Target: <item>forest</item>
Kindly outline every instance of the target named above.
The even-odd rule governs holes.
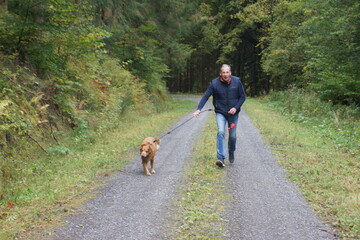
[[[355,0],[333,0],[329,1],[301,0],[288,1],[264,0],[253,1],[241,0],[224,1],[200,0],[131,1],[125,0],[1,0],[0,5],[1,12],[0,19],[0,110],[0,143],[2,148],[13,145],[18,139],[42,128],[50,129],[62,123],[73,129],[86,125],[87,113],[100,111],[105,108],[112,108],[119,112],[141,101],[165,100],[169,92],[199,93],[205,91],[210,80],[216,77],[220,64],[227,63],[231,65],[233,74],[241,77],[249,96],[259,96],[292,88],[315,92],[323,101],[337,104],[358,106],[360,102],[360,25],[359,2]]]

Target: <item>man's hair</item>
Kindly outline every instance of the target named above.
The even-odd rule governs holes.
[[[221,73],[221,69],[223,68],[226,67],[224,68],[229,68],[229,69],[231,73],[231,66],[227,64],[222,64],[221,68],[220,67],[220,71]]]

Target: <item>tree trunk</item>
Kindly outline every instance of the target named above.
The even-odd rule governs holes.
[[[35,22],[39,23],[43,23],[46,22],[46,21],[43,14],[44,12],[45,7],[44,6],[43,4],[39,4],[35,6],[35,8],[37,11],[37,15],[35,17]]]
[[[108,8],[104,8],[102,12],[102,19],[105,24],[108,24],[110,21],[113,15],[113,11],[112,9],[107,7]]]
[[[0,0],[0,12],[7,12],[7,0]]]

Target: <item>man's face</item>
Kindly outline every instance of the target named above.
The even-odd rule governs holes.
[[[230,75],[231,77],[231,72],[229,68],[227,67],[223,67],[222,69],[221,67],[220,75],[225,81],[229,81]]]

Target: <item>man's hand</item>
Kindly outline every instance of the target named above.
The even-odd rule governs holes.
[[[194,117],[198,117],[200,115],[201,111],[200,110],[196,110],[193,114]]]
[[[237,111],[236,108],[231,108],[228,112],[229,114],[234,115],[236,112]]]

